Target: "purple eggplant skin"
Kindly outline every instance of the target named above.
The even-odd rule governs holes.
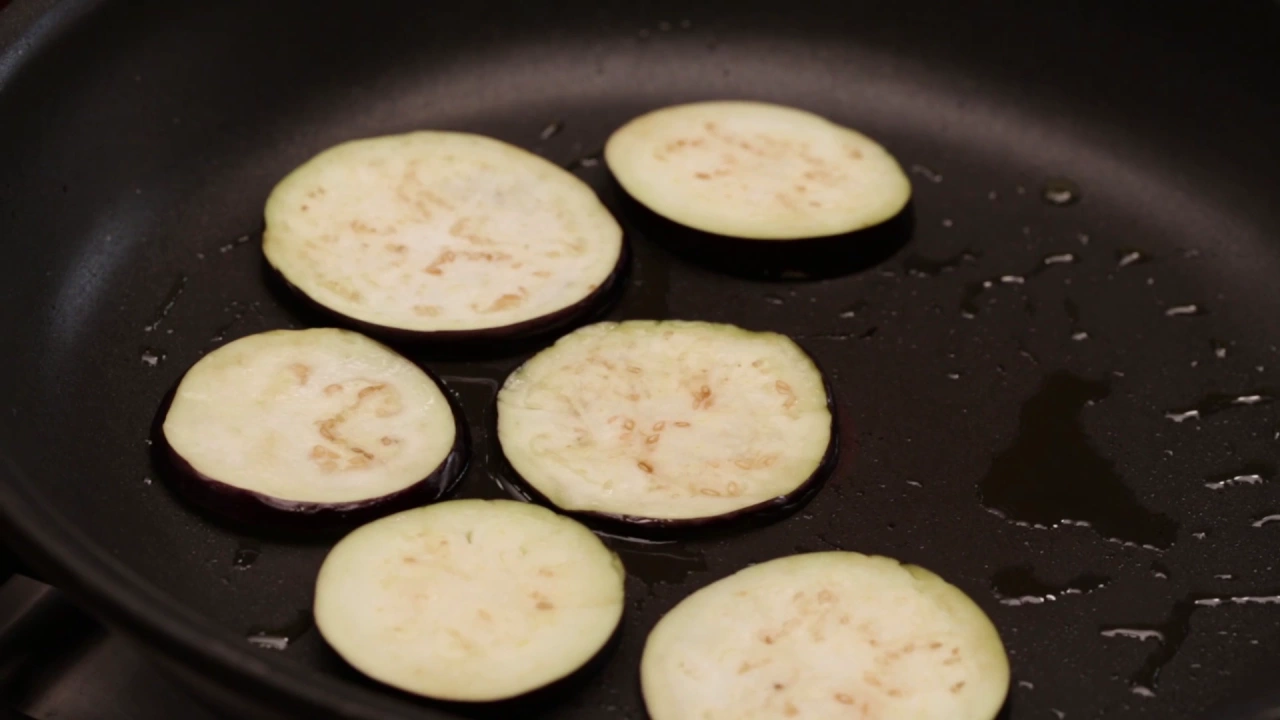
[[[848,275],[869,269],[889,259],[910,242],[915,226],[913,201],[909,201],[898,214],[872,227],[838,235],[792,240],[759,240],[730,237],[693,229],[661,216],[627,194],[616,180],[612,180],[614,194],[619,198],[620,216],[643,237],[660,245],[679,257],[707,269],[747,279],[774,281],[819,280]]]
[[[342,532],[380,517],[441,500],[454,490],[466,472],[471,458],[471,443],[468,425],[455,394],[433,374],[423,369],[443,390],[453,415],[455,426],[455,443],[440,465],[420,481],[392,494],[356,501],[340,503],[318,503],[289,501],[227,484],[200,472],[170,446],[163,432],[163,424],[176,393],[177,385],[165,395],[153,424],[152,439],[152,461],[157,473],[182,501],[199,510],[216,522],[257,534],[309,535]]]
[[[769,524],[795,512],[812,500],[835,469],[841,457],[841,431],[842,423],[832,389],[825,373],[822,373],[828,407],[832,416],[831,439],[822,459],[810,477],[790,493],[721,515],[683,519],[660,519],[590,511],[574,511],[558,507],[517,472],[510,464],[502,452],[495,453],[498,467],[495,476],[506,491],[517,499],[542,505],[574,518],[594,529],[612,535],[658,541],[688,539],[698,536],[726,534]],[[491,437],[497,437],[497,408],[495,399],[488,424]]]
[[[496,349],[505,354],[515,345],[523,347],[544,338],[587,322],[606,313],[621,296],[625,287],[630,265],[629,239],[624,235],[618,260],[611,272],[597,288],[578,302],[549,314],[509,325],[470,330],[418,331],[387,326],[356,319],[338,312],[317,301],[289,281],[281,271],[263,257],[269,287],[283,289],[285,298],[298,300],[309,314],[390,343],[401,345],[426,346],[452,351],[480,351]]]

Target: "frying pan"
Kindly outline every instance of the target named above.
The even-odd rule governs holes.
[[[491,133],[571,167],[621,213],[621,198],[596,154],[610,131],[637,113],[669,103],[706,98],[759,98],[808,108],[868,132],[900,157],[915,183],[913,236],[892,258],[843,277],[814,282],[758,282],[719,274],[677,258],[623,217],[634,253],[627,288],[608,318],[698,318],[790,333],[828,370],[842,419],[842,459],[831,481],[797,514],[758,528],[655,546],[610,538],[627,563],[629,603],[619,641],[583,683],[496,717],[643,718],[636,674],[641,645],[652,623],[692,590],[764,558],[835,547],[889,555],[932,568],[978,599],[1002,631],[1016,673],[1007,718],[1191,718],[1261,675],[1276,687],[1280,587],[1277,482],[1280,279],[1280,8],[1274,3],[919,1],[522,2],[19,0],[0,17],[0,216],[3,233],[0,418],[4,536],[27,562],[128,634],[233,717],[452,718],[487,712],[426,702],[369,684],[337,660],[307,623],[314,575],[331,541],[255,536],[223,526],[181,504],[152,464],[149,432],[162,397],[202,353],[243,334],[315,321],[263,279],[261,205],[275,181],[318,150],[350,138],[428,127]],[[489,424],[496,385],[531,349],[498,347],[465,359],[409,350],[462,397],[478,452],[459,496],[497,496],[497,449]],[[286,651],[258,648],[248,637],[287,636]]]

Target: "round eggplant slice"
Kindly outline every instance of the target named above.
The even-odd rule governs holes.
[[[623,265],[623,230],[589,187],[568,172],[533,154],[489,137],[453,132],[425,131],[348,142],[322,152],[277,184],[266,204],[263,249],[269,263],[288,283],[315,304],[364,330],[405,337],[438,340],[504,340],[547,331],[590,316],[609,296]]]
[[[296,519],[318,526],[326,521],[363,519],[440,499],[457,481],[466,465],[467,437],[447,396],[426,372],[387,347],[356,333],[338,329],[275,330],[238,339],[206,355],[187,372],[175,392],[161,428],[185,496],[236,521],[263,522]]]
[[[824,552],[787,557],[752,566],[691,594],[660,620],[647,639],[641,663],[641,686],[651,720],[758,720],[798,718],[813,720],[993,720],[1001,709],[1010,683],[1009,663],[996,628],[978,606],[961,591],[927,570],[887,558],[848,552]]]
[[[873,139],[807,111],[760,102],[720,101],[673,106],[642,115],[615,131],[606,144],[605,159],[612,173],[630,196],[657,214],[683,226],[719,236],[760,241],[788,241],[844,235],[880,224],[898,215],[910,201],[911,184],[897,161]]]
[[[821,373],[809,356],[787,336],[704,322],[668,321],[629,321],[589,325],[564,337],[513,372],[498,394],[498,433],[502,450],[513,471],[533,492],[563,510],[641,526],[667,528],[701,524],[794,506],[833,464],[835,452],[831,399]]]
[[[399,513],[360,527],[337,544],[324,561],[317,582],[313,615],[323,637],[349,664],[375,680],[412,693],[441,700],[483,702],[511,699],[572,675],[600,651],[613,635],[623,613],[625,572],[619,559],[587,527],[540,506],[509,500],[456,500]]]

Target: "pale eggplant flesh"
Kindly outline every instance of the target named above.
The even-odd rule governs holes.
[[[618,557],[585,526],[545,508],[514,500],[452,500],[382,518],[356,530],[340,541],[326,557],[316,582],[314,617],[324,639],[349,665],[372,679],[413,694],[453,703],[501,703],[552,688],[583,671],[614,639],[625,606],[625,571]]]
[[[680,602],[657,623],[646,641],[640,668],[642,691],[651,720],[734,720],[738,718],[838,720],[855,717],[871,720],[994,720],[1004,704],[1010,684],[1009,661],[996,628],[978,605],[960,590],[928,570],[883,557],[838,551],[787,556],[751,566],[697,591]]]
[[[298,331],[273,331],[243,338],[213,351],[190,369],[161,407],[154,447],[163,475],[180,497],[226,523],[269,532],[338,529],[446,497],[467,469],[470,453],[469,431],[454,395],[427,372],[383,345],[350,331],[322,328]]]
[[[347,142],[320,153],[277,184],[266,204],[263,252],[270,266],[293,290],[344,324],[381,337],[445,343],[515,340],[551,332],[584,320],[611,302],[627,262],[622,229],[589,186],[559,167],[531,153],[495,139],[469,133],[424,131]]]
[[[548,504],[606,531],[650,537],[672,536],[775,520],[808,502],[834,467],[839,452],[833,399],[827,381],[811,358],[789,338],[773,333],[757,333],[722,324],[678,321],[630,321],[590,325],[562,338],[556,345],[531,359],[508,378],[497,398],[497,428],[510,490],[527,499]]]

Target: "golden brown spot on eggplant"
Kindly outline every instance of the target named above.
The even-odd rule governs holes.
[[[538,569],[538,574],[543,577],[553,577],[555,574],[551,568],[547,567],[543,567]]]
[[[477,610],[477,614],[482,620],[487,621],[491,621],[492,617],[489,612],[481,608]]]
[[[706,385],[702,385],[697,392],[693,393],[693,409],[699,409],[710,408],[714,402],[712,395],[712,391],[710,387]]]
[[[337,393],[342,392],[343,388],[341,384],[330,384],[324,388],[324,393],[327,395],[332,395]]]
[[[845,693],[836,693],[834,696],[835,700],[841,704],[850,705],[854,704],[854,699],[849,695]]]
[[[775,682],[773,685],[773,689],[776,691],[780,691],[786,688],[784,683]]]
[[[660,439],[660,434],[653,434],[646,437],[645,444],[652,445],[658,443]]]
[[[644,472],[649,474],[653,474],[654,470],[653,466],[648,463],[644,461],[639,461],[637,464],[638,468]]]
[[[401,441],[399,439],[389,436],[384,436],[380,439],[380,443],[384,446],[391,446],[399,443]]]
[[[325,278],[318,281],[319,286],[354,303],[361,302],[363,298],[362,294],[357,290],[345,284],[330,278]]]
[[[498,312],[516,307],[524,301],[523,295],[504,293],[489,306],[480,312],[487,313]]]
[[[672,424],[677,427],[686,428],[691,426],[690,423],[683,421],[677,421]]]
[[[306,365],[302,363],[294,363],[289,366],[290,373],[291,371],[297,379],[300,385],[306,385],[309,379],[312,370]]]
[[[963,689],[966,684],[966,681],[960,681],[949,687],[949,691],[953,694],[957,694]]]
[[[784,705],[784,715],[787,717],[793,717],[797,716],[799,712],[795,705],[789,701]]]
[[[656,432],[660,432],[664,429],[666,424],[665,421],[659,421],[652,426],[652,430]]]
[[[712,176],[708,173],[704,172],[698,172],[694,174],[696,178],[702,180],[710,180]]]
[[[721,497],[721,493],[718,491],[711,488],[699,488],[699,493],[705,496],[714,497]]]
[[[543,278],[548,278],[552,276],[551,272],[543,270],[533,271],[533,276]],[[514,269],[519,269],[519,267],[513,266]]]
[[[446,265],[455,261],[457,256],[453,250],[445,249],[422,271],[428,274],[439,276],[444,274],[442,268]]]
[[[388,243],[383,246],[388,251],[397,254],[405,254],[408,250],[408,246],[400,243]]]
[[[629,431],[634,430],[635,426],[635,422],[631,419],[627,419],[623,424],[623,428]]]
[[[461,256],[467,260],[479,262],[489,262],[489,263],[506,261],[512,258],[510,254],[500,251],[496,252],[482,251],[460,251]]]
[[[728,483],[726,490],[729,496],[733,497],[737,497],[742,494],[742,490],[738,483],[732,481]]]

